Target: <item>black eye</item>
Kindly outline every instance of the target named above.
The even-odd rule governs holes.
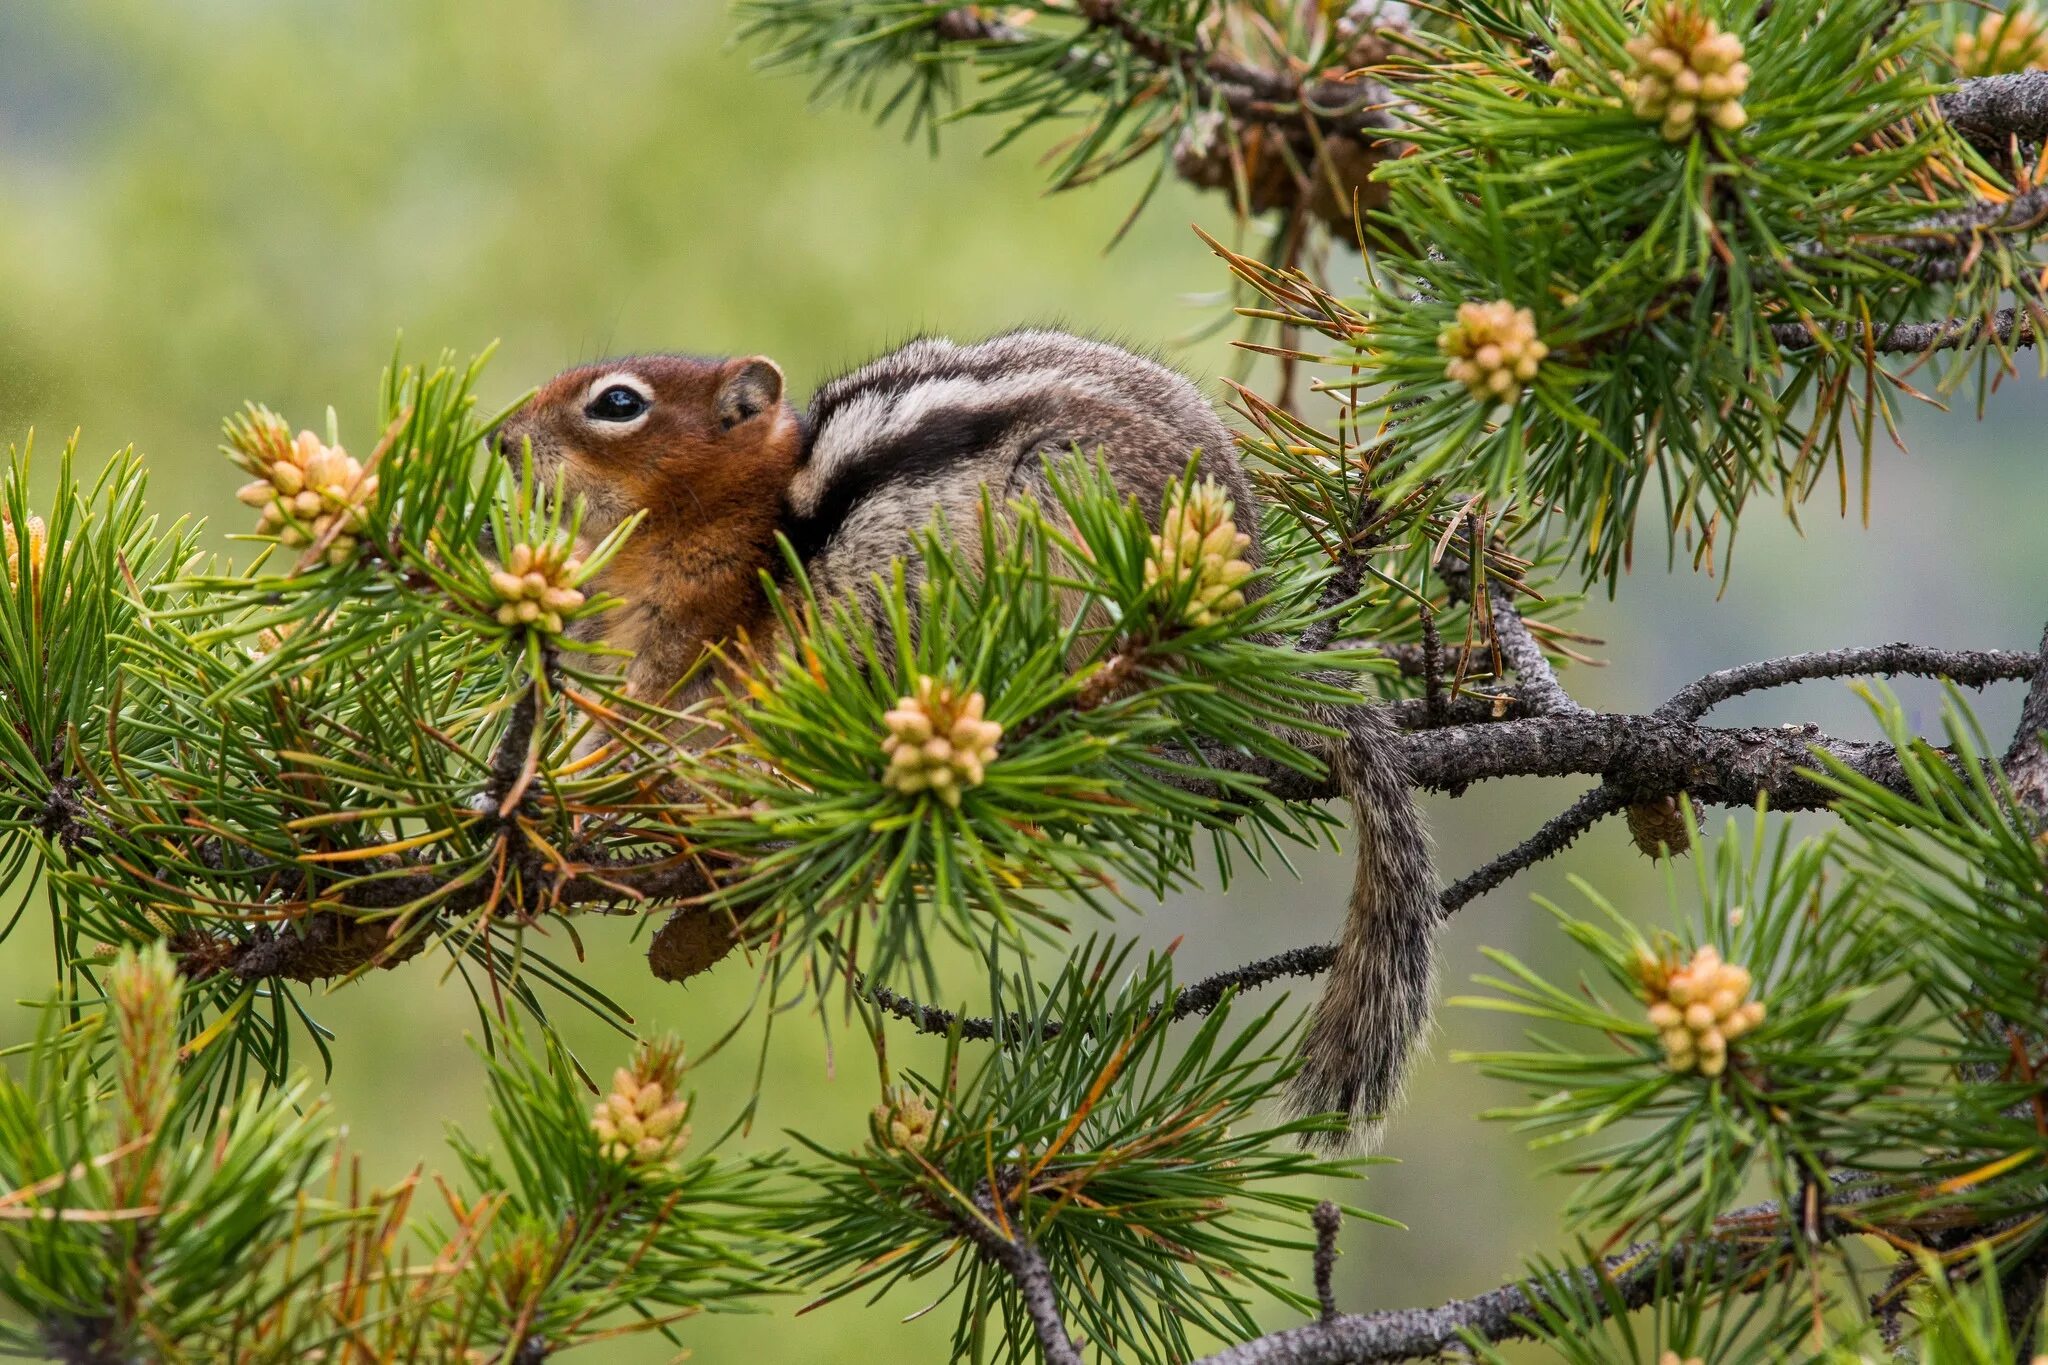
[[[585,415],[596,422],[628,422],[644,414],[650,406],[649,400],[637,390],[624,385],[615,385],[607,388],[593,398],[585,408]]]

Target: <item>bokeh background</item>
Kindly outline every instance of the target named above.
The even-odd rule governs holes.
[[[767,352],[783,362],[797,391],[917,330],[969,333],[1049,319],[1167,347],[1216,320],[1224,275],[1188,226],[1227,227],[1223,203],[1168,186],[1115,251],[1103,250],[1140,188],[1134,179],[1047,198],[1029,145],[986,157],[987,129],[956,128],[937,158],[849,112],[811,109],[800,81],[754,70],[718,0],[65,0],[0,0],[0,435],[54,450],[75,431],[88,464],[131,442],[146,455],[158,509],[239,528],[233,473],[216,452],[220,417],[256,398],[311,426],[331,403],[351,444],[369,442],[377,376],[401,328],[411,354],[501,344],[484,388],[502,402],[572,361],[648,347]],[[1732,579],[1667,570],[1656,552],[1583,618],[1612,664],[1566,678],[1589,705],[1642,709],[1706,669],[1799,649],[1904,639],[1951,646],[2032,646],[2048,594],[2048,476],[2041,456],[2048,390],[2032,374],[2007,383],[1978,416],[1967,393],[1950,412],[1914,407],[1907,450],[1880,450],[1869,527],[1823,498],[1806,508],[1803,534],[1759,505],[1740,538]],[[1498,1284],[1529,1251],[1564,1249],[1555,1213],[1566,1185],[1481,1110],[1516,1098],[1449,1055],[1512,1040],[1495,1018],[1450,1008],[1369,1182],[1342,1194],[1409,1225],[1347,1230],[1339,1296],[1348,1309],[1431,1302]],[[373,1179],[447,1162],[444,1127],[483,1123],[470,996],[423,961],[332,994],[321,1014],[340,1036],[326,1092]],[[1618,823],[1602,827],[1568,855],[1462,911],[1448,933],[1446,989],[1483,970],[1482,943],[1561,969],[1568,963],[1536,895],[1574,904],[1576,874],[1652,922],[1672,915],[1661,876],[1632,852]],[[1300,876],[1180,898],[1119,927],[1160,946],[1178,937],[1184,971],[1197,973],[1336,932],[1347,858],[1305,857]],[[795,1315],[795,1301],[682,1328],[697,1358],[833,1361],[942,1356],[947,1312],[899,1326],[930,1294]],[[833,1063],[813,1023],[789,1017],[772,1038],[753,1145],[775,1145],[790,1124],[825,1142],[857,1142],[876,1087],[872,1062],[842,1031]],[[653,983],[622,920],[584,925],[591,977],[626,1003],[640,1025],[708,1043],[744,1008],[752,983],[737,963],[684,990]],[[1578,790],[1561,782],[1520,782],[1429,803],[1443,866],[1453,876],[1523,837]],[[1725,707],[1728,722],[1811,720],[1850,736],[1874,733],[1859,699],[1842,684],[1809,684]],[[698,1069],[700,1135],[717,1131],[744,1102],[757,1032]],[[36,1000],[53,988],[45,938],[31,922],[0,948],[6,999]],[[566,1032],[596,1067],[624,1055],[625,1041],[570,1013]],[[1204,378],[1232,363],[1224,339],[1175,352]],[[1979,698],[1985,725],[2002,738],[2018,710],[2007,688]],[[668,1359],[674,1348],[652,1341],[589,1353],[620,1361]],[[0,1043],[26,1036],[31,1011],[0,1005]],[[1900,688],[1926,727],[1937,720],[1939,690]]]

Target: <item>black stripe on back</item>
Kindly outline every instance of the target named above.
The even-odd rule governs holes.
[[[988,408],[939,408],[904,434],[864,450],[820,494],[816,507],[804,517],[785,506],[781,530],[805,562],[827,546],[857,507],[886,485],[894,485],[906,492],[959,462],[981,458],[999,446],[1010,427],[1040,415],[1012,404]],[[811,428],[812,439],[827,426],[823,419]],[[924,515],[907,518],[914,527],[923,525]]]

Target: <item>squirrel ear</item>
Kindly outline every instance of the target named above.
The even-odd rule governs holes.
[[[766,357],[756,356],[744,360],[722,383],[717,394],[715,408],[722,427],[727,431],[781,403],[784,390],[784,377],[778,366]]]

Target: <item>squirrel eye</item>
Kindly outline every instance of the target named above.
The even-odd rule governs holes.
[[[605,422],[625,422],[633,420],[647,411],[650,406],[649,400],[633,388],[623,385],[613,385],[595,396],[585,408],[585,415],[593,420]]]

